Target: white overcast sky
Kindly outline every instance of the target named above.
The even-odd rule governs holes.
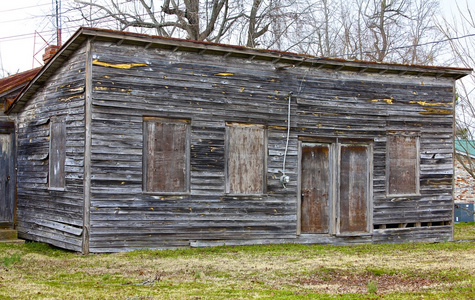
[[[44,48],[47,43],[55,43],[55,32],[52,14],[54,0],[21,0],[15,1],[1,0],[0,13],[0,78],[35,67],[40,66],[41,58]],[[451,10],[456,11],[456,3],[460,3],[463,7],[467,0],[440,0],[443,11],[449,17]],[[77,28],[68,28],[63,25],[63,43],[75,32]],[[472,12],[475,12],[475,0],[468,0],[470,6],[472,6]],[[73,0],[62,0],[63,10],[66,6],[66,4]],[[36,54],[36,61],[33,54]]]

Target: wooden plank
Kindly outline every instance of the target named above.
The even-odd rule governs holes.
[[[84,229],[62,223],[40,219],[34,221],[35,223],[36,224],[54,229],[63,232],[75,235],[76,236],[81,236]]]

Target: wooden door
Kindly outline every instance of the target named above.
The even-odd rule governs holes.
[[[13,181],[13,166],[12,145],[11,134],[0,134],[0,225],[5,224],[9,224],[13,223],[14,202],[13,191],[14,184]]]
[[[330,144],[323,144],[303,143],[301,149],[301,233],[329,233],[330,199],[331,177],[330,167],[331,159],[331,149]]]
[[[342,144],[340,148],[339,188],[339,232],[343,234],[353,232],[368,232],[368,210],[369,188],[370,179],[369,156],[369,148],[367,145],[347,144]]]

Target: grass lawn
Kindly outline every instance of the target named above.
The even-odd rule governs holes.
[[[41,243],[27,243],[23,245],[0,244],[0,299],[225,299],[275,298],[282,299],[437,299],[475,299],[475,241],[465,242],[335,246],[325,245],[284,245],[221,247],[198,249],[184,249],[160,251],[142,250],[125,253],[93,255],[85,256],[57,249]],[[475,239],[475,223],[456,224],[456,239]]]

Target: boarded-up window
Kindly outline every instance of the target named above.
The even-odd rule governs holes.
[[[65,170],[66,148],[66,126],[65,121],[57,118],[53,118],[50,123],[50,137],[49,160],[49,187],[54,189],[55,188],[65,188]]]
[[[418,160],[419,154],[419,141],[418,136],[406,134],[393,134],[388,136],[388,154],[387,167],[388,177],[387,190],[389,195],[413,195],[419,193],[419,164]]]
[[[265,187],[265,175],[266,165],[265,167],[266,132],[265,127],[261,125],[250,125],[238,123],[227,123],[226,129],[227,133],[226,138],[227,159],[226,172],[226,192],[230,194],[263,194]]]
[[[185,193],[189,191],[189,150],[188,141],[190,122],[186,120],[158,118],[144,118],[144,189],[146,192],[169,193]]]

